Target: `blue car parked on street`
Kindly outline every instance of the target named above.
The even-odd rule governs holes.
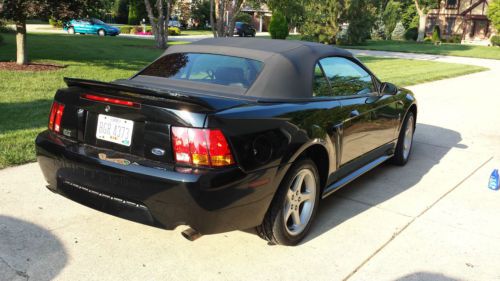
[[[64,29],[70,34],[80,33],[81,34],[96,34],[100,36],[104,36],[108,35],[115,36],[119,34],[120,30],[116,27],[107,24],[97,19],[74,19],[65,24]]]

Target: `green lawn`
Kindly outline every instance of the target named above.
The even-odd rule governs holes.
[[[471,45],[444,43],[438,46],[431,43],[420,43],[404,41],[391,41],[377,40],[379,41],[369,40],[364,44],[356,46],[344,46],[347,48],[372,50],[389,51],[401,52],[420,53],[441,55],[445,55],[480,58],[496,59],[500,59],[500,48],[498,47],[479,46]]]
[[[0,71],[0,168],[34,161],[34,139],[37,133],[45,129],[49,110],[54,93],[59,88],[64,87],[63,77],[74,77],[107,81],[130,76],[160,55],[163,51],[153,48],[153,40],[136,39],[115,37],[75,36],[48,34],[29,34],[28,41],[30,58],[36,62],[46,62],[66,65],[63,69],[51,72],[28,72]],[[367,57],[361,57],[363,61],[383,80],[390,81],[402,86],[451,77],[484,70],[482,68],[469,66],[433,62]],[[15,41],[14,35],[2,34],[5,39],[5,44],[0,46],[0,61],[12,61],[15,57]]]

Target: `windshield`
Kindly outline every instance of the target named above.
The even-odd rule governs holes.
[[[99,24],[104,25],[105,23],[98,19],[92,19],[91,21],[95,24]]]
[[[263,63],[259,61],[245,58],[222,55],[193,53],[174,53],[162,57],[143,70],[139,75],[152,76],[180,80],[240,87],[246,89],[251,86],[262,69]]]

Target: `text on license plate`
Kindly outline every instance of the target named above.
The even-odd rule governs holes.
[[[127,146],[130,146],[131,144],[132,135],[134,122],[130,120],[99,114],[98,117],[96,136],[97,139],[103,140]]]

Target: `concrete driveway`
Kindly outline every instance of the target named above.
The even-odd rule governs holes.
[[[412,158],[406,167],[381,166],[322,202],[317,220],[308,238],[298,247],[270,246],[250,231],[239,231],[203,237],[191,243],[180,236],[183,227],[171,232],[137,224],[94,211],[47,191],[36,163],[0,170],[0,280],[280,280],[500,280],[500,193],[487,189],[488,177],[494,167],[500,168],[500,91],[498,85],[500,74],[500,61],[488,61],[490,71],[410,87],[418,96],[420,108]]]

